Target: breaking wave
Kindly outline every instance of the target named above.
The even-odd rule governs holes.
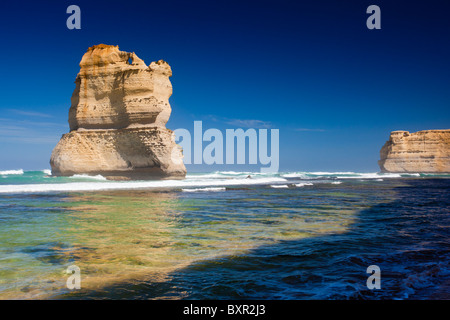
[[[297,187],[312,186],[314,184],[312,183],[298,183],[300,184],[295,184],[296,188]]]
[[[10,170],[0,171],[0,175],[20,175],[24,174],[24,173],[23,169],[18,169],[20,170]]]
[[[252,185],[267,184],[286,181],[286,179],[275,177],[273,178],[243,179],[216,180],[210,179],[206,179],[198,181],[193,181],[188,179],[184,180],[163,180],[149,181],[115,182],[106,181],[90,182],[75,182],[63,183],[41,184],[4,185],[0,185],[0,193],[25,193],[48,192],[90,191],[107,190],[111,190],[144,189],[148,188],[152,189],[173,188],[223,186],[233,186]]]
[[[314,179],[332,178],[347,179],[369,179],[392,178],[412,177],[431,176],[435,176],[432,174],[408,173],[382,173],[378,172],[370,173],[344,172],[295,172],[291,173],[283,173],[279,176],[286,178]],[[441,176],[441,174],[436,174],[436,176]]]
[[[289,188],[289,186],[287,185],[270,185],[270,187],[275,188]]]
[[[342,180],[351,179],[382,181],[386,179],[405,178],[450,177],[448,174],[390,173],[368,173],[346,172],[287,172],[273,173],[225,171],[218,171],[206,173],[188,173],[185,180],[124,181],[110,181],[100,175],[77,174],[70,177],[61,177],[51,176],[51,170],[47,169],[38,171],[25,171],[21,169],[0,171],[0,193],[28,193],[86,191],[130,189],[143,189],[147,188],[154,189],[169,188],[192,192],[196,189],[215,188],[229,186],[267,185],[273,188],[285,189],[291,187],[301,187],[319,184],[325,183],[338,185],[342,183]]]
[[[183,192],[213,192],[224,191],[227,189],[224,187],[210,187],[208,188],[198,188],[186,189],[182,189]]]

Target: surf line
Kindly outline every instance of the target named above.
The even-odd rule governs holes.
[[[261,173],[269,173],[278,172],[279,166],[279,129],[270,129],[270,156],[268,145],[268,129],[258,129],[250,128],[245,131],[241,128],[235,129],[226,129],[225,134],[225,149],[224,146],[224,134],[218,129],[214,128],[210,128],[203,132],[202,121],[194,121],[193,139],[190,131],[186,129],[182,128],[174,130],[175,138],[175,142],[183,148],[184,164],[205,164],[209,165],[216,164],[235,164],[236,157],[236,164],[258,164],[258,160],[261,165],[268,166],[259,168]],[[203,149],[203,142],[209,142]],[[192,152],[193,154],[193,163],[192,160]],[[248,154],[248,159],[245,155]]]

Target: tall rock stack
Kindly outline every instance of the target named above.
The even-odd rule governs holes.
[[[404,172],[415,173],[450,173],[450,129],[444,130],[426,130],[413,133],[406,131],[395,131],[391,132],[390,138],[381,149],[379,165],[382,172],[396,172],[400,173]]]
[[[175,143],[173,132],[165,127],[171,113],[171,108],[168,100],[172,93],[172,86],[169,78],[172,74],[169,64],[162,60],[147,65],[133,53],[119,51],[118,46],[100,44],[89,48],[80,61],[80,71],[76,78],[76,87],[72,95],[69,116],[70,133],[64,134],[52,153],[50,161],[53,175],[67,176],[80,173],[95,175],[99,174],[115,180],[173,178],[183,178],[186,173],[181,148]]]

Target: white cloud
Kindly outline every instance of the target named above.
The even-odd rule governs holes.
[[[59,124],[34,122],[25,120],[21,121],[17,121],[9,119],[0,118],[0,142],[13,142],[37,144],[56,144],[58,141],[61,135],[58,131],[65,131]]]
[[[272,126],[270,122],[263,121],[259,120],[248,120],[234,119],[230,119],[232,120],[225,122],[228,124],[239,127],[254,128],[269,128]]]
[[[213,121],[225,123],[233,126],[247,128],[269,128],[273,126],[271,122],[261,120],[251,119],[233,119],[221,117],[217,117],[212,115],[208,115],[207,118]]]
[[[50,118],[54,116],[48,114],[37,112],[24,110],[16,109],[9,109],[7,110],[17,114],[25,116],[35,117],[39,117]]]

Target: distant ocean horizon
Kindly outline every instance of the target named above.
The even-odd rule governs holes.
[[[218,171],[204,173],[189,173],[184,180],[126,181],[108,181],[102,176],[76,175],[69,177],[52,177],[50,170],[28,171],[19,169],[0,171],[0,299],[247,299],[450,299],[450,175],[413,173],[301,172],[260,173],[256,172]],[[74,264],[81,270],[81,289],[71,291],[66,286],[67,268]],[[381,270],[381,289],[369,290],[366,285],[369,265],[378,265]]]

